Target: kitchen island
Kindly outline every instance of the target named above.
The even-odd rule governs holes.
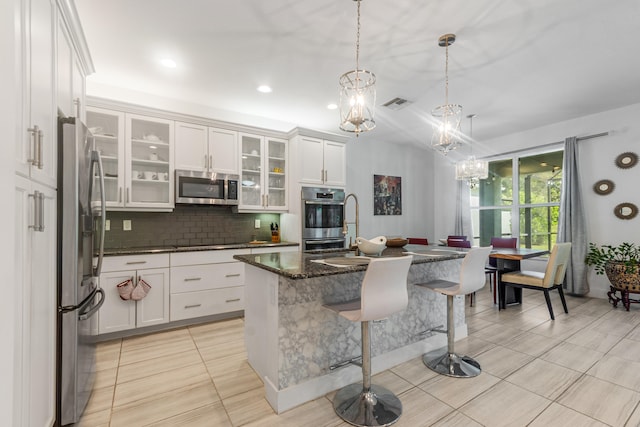
[[[321,306],[358,298],[366,266],[359,263],[353,252],[342,251],[325,253],[277,252],[252,255],[235,255],[235,259],[245,262],[245,340],[249,362],[264,382],[266,398],[277,413],[282,412],[348,384],[361,381],[361,368],[352,364],[336,369],[329,368],[360,356],[360,325],[349,321]],[[406,310],[396,313],[386,320],[372,323],[372,372],[376,373],[407,361],[429,351],[446,345],[446,334],[420,333],[433,328],[443,328],[446,323],[446,297],[411,285],[438,278],[457,280],[465,250],[409,245],[403,248],[387,248],[381,256],[402,256],[404,252],[415,252],[408,278],[409,303]],[[467,337],[463,306],[464,299],[456,299],[456,338]]]

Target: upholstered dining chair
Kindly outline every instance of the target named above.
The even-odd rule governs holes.
[[[407,239],[409,244],[428,245],[429,245],[428,239],[426,238],[409,238]]]
[[[471,242],[467,240],[447,239],[447,246],[452,247],[471,248]]]
[[[562,288],[570,255],[571,247],[571,243],[557,243],[552,250],[544,273],[533,271],[517,271],[502,274],[501,279],[499,284],[500,308],[506,308],[505,293],[507,286],[520,288],[533,289],[543,291],[551,319],[555,320],[553,310],[550,299],[549,291],[554,289],[558,290],[565,313],[568,313],[566,302]]]
[[[371,384],[371,336],[370,322],[387,318],[392,314],[405,309],[408,303],[407,279],[413,256],[394,257],[371,259],[362,282],[359,299],[348,302],[324,305],[324,307],[336,312],[341,316],[353,322],[361,322],[362,372],[363,382],[348,385],[338,390],[333,399],[333,404],[336,414],[345,421],[355,426],[387,426],[397,421],[402,412],[402,405],[398,397],[389,390],[379,385]]]
[[[497,284],[497,259],[489,257],[489,264],[485,267],[485,274],[489,275],[490,291],[491,289],[491,284],[493,281],[493,288],[492,288],[494,304],[496,304]],[[491,237],[491,246],[494,248],[509,248],[513,249],[517,248],[517,243],[518,239],[515,237],[509,237],[505,238],[499,237]]]
[[[484,267],[492,247],[472,248],[466,255],[461,264],[459,278],[457,282],[439,279],[417,285],[445,295],[447,299],[447,347],[435,350],[423,355],[423,361],[426,366],[440,374],[455,377],[473,377],[478,375],[481,371],[479,363],[470,357],[456,354],[454,348],[455,334],[454,311],[454,296],[470,294],[484,287],[485,281]]]

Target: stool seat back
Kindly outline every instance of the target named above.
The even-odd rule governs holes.
[[[361,310],[359,321],[367,321],[383,319],[394,313],[406,309],[408,302],[407,279],[408,273],[413,257],[409,256],[396,257],[372,259],[369,264],[362,283],[361,294]]]

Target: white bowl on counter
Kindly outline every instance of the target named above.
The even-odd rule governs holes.
[[[380,255],[385,248],[387,240],[385,236],[378,236],[368,240],[362,237],[356,237],[356,244],[361,252],[366,255]]]

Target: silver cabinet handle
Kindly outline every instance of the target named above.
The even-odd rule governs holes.
[[[269,206],[269,202],[268,199],[269,195],[267,193],[265,196],[265,205],[263,206],[267,207]]]
[[[194,308],[200,307],[203,304],[193,304],[191,305],[185,305],[184,307],[185,309]]]
[[[28,226],[28,228],[33,228],[37,232],[44,232],[44,193],[40,192],[36,190],[32,195],[29,195],[29,197],[33,197],[34,201],[34,218],[33,225]]]
[[[184,279],[185,282],[190,281],[200,281],[201,279],[201,277],[189,277]]]
[[[124,202],[129,203],[130,199],[130,189],[128,186],[126,189],[126,201]]]
[[[240,298],[236,298],[232,299],[227,299],[225,302],[227,303],[240,301]]]
[[[118,198],[117,202],[119,203],[122,202],[122,187],[119,187],[118,190]]]
[[[227,274],[224,276],[228,278],[233,277],[238,277],[241,275],[238,273],[234,274]]]
[[[209,155],[209,168],[212,169],[213,169],[213,156],[211,155]]]
[[[324,175],[324,170],[321,169],[321,176],[320,181],[323,182],[324,182],[324,178],[325,174]]]
[[[205,153],[204,158],[204,168],[207,169],[209,168],[208,161],[208,157]]]
[[[128,265],[140,264],[144,264],[148,262],[146,261],[129,261],[125,263]]]
[[[324,181],[325,183],[328,179],[328,175],[327,170],[324,170]]]
[[[32,136],[32,144],[29,145],[33,147],[33,151],[32,152],[30,146],[30,157],[28,160],[31,164],[39,169],[43,169],[42,156],[42,149],[43,133],[41,129],[36,125],[32,126],[34,127],[28,129]]]

